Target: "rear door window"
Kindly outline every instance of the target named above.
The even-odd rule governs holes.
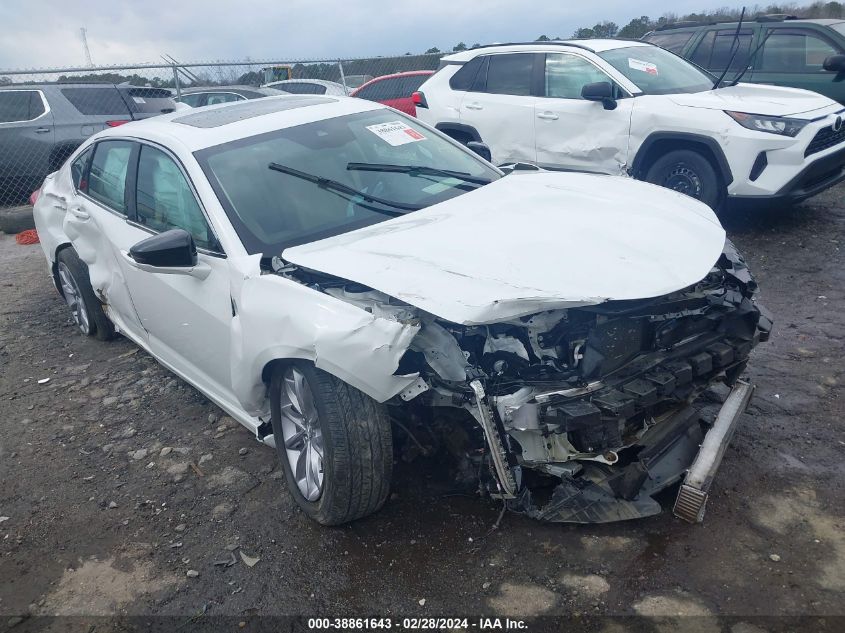
[[[733,51],[736,33],[736,28],[731,29],[709,30],[704,36],[697,46],[691,58],[694,63],[708,70],[715,71],[723,71],[728,67]],[[730,65],[730,70],[741,70],[747,66],[753,37],[753,29],[741,29],[737,38],[736,53]]]
[[[77,111],[84,115],[130,116],[130,111],[126,103],[116,88],[111,86],[105,87],[85,87],[61,88],[61,93],[74,107]]]
[[[533,66],[535,55],[531,53],[494,54],[489,56],[489,66],[487,70],[485,92],[497,94],[524,96],[530,96]]]
[[[129,141],[101,141],[96,146],[88,175],[87,192],[90,197],[122,215],[126,215],[126,179],[129,161],[134,144]]]
[[[770,33],[763,46],[760,59],[760,67],[761,71],[778,72],[795,72],[799,73],[820,71],[823,67],[823,62],[828,56],[836,54],[841,51],[822,36],[808,29],[799,29],[771,29]]]
[[[12,91],[0,91],[0,123],[21,122],[31,121],[42,115],[46,111],[39,91],[29,90],[14,90]]]
[[[87,173],[88,165],[93,154],[93,146],[86,150],[71,163],[71,173],[73,184],[77,191],[87,192],[88,188],[87,181]]]
[[[647,41],[677,54],[681,54],[681,52],[696,31],[688,31],[686,32],[677,32],[655,33],[651,34],[644,38]]]

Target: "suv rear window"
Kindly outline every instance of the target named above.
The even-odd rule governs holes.
[[[130,108],[133,112],[144,113],[153,113],[157,114],[171,112],[174,110],[174,103],[172,99],[171,91],[166,89],[146,87],[129,87],[121,86],[117,88],[122,92],[124,97],[129,103]]]
[[[684,47],[689,41],[694,33],[694,31],[684,32],[654,33],[645,37],[644,40],[675,53],[680,54]]]
[[[466,63],[450,78],[449,83],[450,87],[454,90],[466,91],[470,89],[481,66],[486,57],[478,56]]]
[[[115,87],[92,87],[62,88],[61,93],[82,115],[118,115],[127,116],[130,112],[127,105]]]

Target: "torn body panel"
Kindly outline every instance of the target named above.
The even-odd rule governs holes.
[[[381,402],[394,396],[417,380],[419,374],[395,375],[400,359],[421,327],[411,319],[404,322],[373,314],[358,306],[315,290],[279,275],[263,273],[260,269],[258,256],[230,259],[233,316],[231,322],[231,372],[233,391],[242,407],[251,415],[267,415],[266,385],[261,376],[268,363],[281,359],[306,359]]]
[[[772,321],[755,300],[757,287],[741,257],[727,240],[721,256],[706,276],[694,284],[655,298],[614,301],[543,312],[479,325],[452,323],[419,310],[419,330],[399,364],[418,379],[401,396],[397,416],[405,406],[461,409],[469,413],[478,433],[473,450],[477,467],[486,464],[490,476],[478,485],[489,494],[505,500],[510,508],[543,520],[565,522],[602,522],[646,517],[662,510],[653,495],[682,479],[706,438],[720,459],[731,434],[712,431],[695,406],[699,396],[717,382],[733,385],[744,368],[753,347],[768,336]],[[323,290],[351,302],[358,296],[386,303],[377,309],[404,314],[404,308],[388,296],[336,278]],[[720,460],[698,458],[707,462],[708,482]],[[733,427],[744,407],[733,407]],[[291,266],[291,278],[309,275]],[[548,482],[556,482],[550,495]]]

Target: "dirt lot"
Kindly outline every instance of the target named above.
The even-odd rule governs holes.
[[[845,429],[842,392],[845,333],[845,206],[843,186],[796,208],[738,214],[728,227],[763,287],[763,300],[777,319],[772,340],[756,349],[749,372],[759,390],[719,473],[704,524],[691,526],[671,516],[672,494],[663,500],[668,512],[648,520],[601,526],[546,525],[508,514],[499,529],[487,536],[500,508],[489,500],[452,495],[435,462],[398,463],[393,496],[380,514],[342,528],[326,529],[309,522],[288,498],[275,456],[207,400],[123,338],[108,344],[82,337],[71,324],[68,311],[51,286],[39,246],[18,246],[10,236],[0,236],[0,605],[0,630],[28,614],[169,614],[181,617],[227,615],[245,619],[257,614],[370,615],[388,616],[476,614],[499,615],[580,614],[594,627],[625,631],[625,622],[590,618],[602,614],[666,616],[653,625],[672,628],[683,615],[705,616],[682,621],[689,630],[719,631],[712,615],[736,616],[732,632],[774,630],[776,623],[754,618],[763,615],[845,616]],[[844,630],[845,620],[832,618],[826,630]]]

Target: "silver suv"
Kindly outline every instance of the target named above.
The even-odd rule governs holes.
[[[168,89],[107,84],[37,84],[0,87],[0,205],[18,204],[42,182],[45,176],[58,168],[73,151],[89,136],[104,129],[174,110],[174,103]]]

